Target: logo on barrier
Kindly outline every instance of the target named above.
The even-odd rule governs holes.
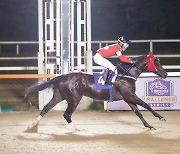
[[[144,95],[143,100],[147,103],[152,107],[172,107],[177,100],[176,96],[173,96],[174,85],[172,81],[166,81],[162,79],[156,79],[152,81],[146,81],[145,84],[145,97]]]

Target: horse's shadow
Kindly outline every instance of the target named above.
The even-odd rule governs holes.
[[[131,144],[138,143],[138,142],[143,144],[144,143],[150,140],[154,143],[157,143],[162,142],[165,144],[178,143],[176,142],[180,143],[180,139],[162,138],[152,134],[149,130],[147,130],[140,133],[133,134],[97,134],[87,135],[75,133],[67,133],[60,135],[54,134],[36,133],[37,135],[36,137],[29,135],[28,137],[24,135],[18,135],[17,138],[21,140],[30,141],[46,141],[65,142],[86,142],[91,141],[89,142],[95,141],[93,142],[102,141],[106,141],[124,144],[126,144],[133,143]],[[38,136],[41,136],[41,137],[38,138]],[[45,136],[44,139],[42,136]]]

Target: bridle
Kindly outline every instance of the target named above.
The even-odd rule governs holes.
[[[161,64],[158,63],[157,65],[157,63],[158,59],[154,57],[154,54],[153,56],[152,52],[147,56],[148,62],[147,70],[150,72],[155,72],[153,73],[157,72],[157,68],[161,67]]]
[[[124,77],[128,77],[133,79],[136,80],[137,78],[129,72],[133,67],[135,67],[139,70],[139,74],[140,74],[145,70],[149,71],[150,72],[155,72],[153,73],[157,72],[157,68],[161,66],[160,64],[156,65],[155,62],[157,60],[154,56],[152,52],[150,51],[148,56],[147,54],[147,63],[144,67],[145,69],[140,68],[137,63],[132,63],[132,65],[128,68],[123,67],[122,64],[123,63],[119,63],[116,67],[117,68],[121,68],[121,69],[123,72],[124,73],[120,75],[118,74],[117,73],[117,77],[120,79]]]
[[[116,67],[120,67],[123,72],[123,74],[119,75],[121,74],[117,74],[117,77],[120,79],[124,77],[126,77],[136,80],[136,77],[129,72],[133,67],[136,67],[137,69],[137,67],[135,63],[131,63],[133,64],[128,68],[127,69],[121,65],[123,63],[119,63]],[[139,69],[139,66],[138,68]],[[142,71],[142,70],[141,69],[141,71]]]

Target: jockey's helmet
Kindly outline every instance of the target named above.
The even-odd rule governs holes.
[[[130,41],[126,38],[123,36],[121,36],[118,40],[118,44],[119,44],[123,52],[124,51],[129,47],[129,45]]]

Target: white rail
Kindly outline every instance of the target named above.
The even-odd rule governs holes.
[[[19,56],[20,52],[24,52],[23,51],[23,50],[21,51],[21,46],[24,45],[37,45],[37,47],[36,51],[38,51],[38,46],[39,42],[37,41],[0,41],[0,55],[2,55],[2,46],[13,45],[15,45],[16,49],[14,52],[15,52],[17,57],[0,57],[0,61],[13,60],[38,60],[38,58],[33,56],[31,57],[21,57]],[[180,39],[168,39],[164,40],[131,40],[132,43],[149,43],[149,48],[152,52],[153,50],[153,44],[156,43],[160,43],[164,42],[169,43],[180,43]],[[23,67],[25,66],[19,67],[15,67],[11,66],[13,67],[0,67],[0,70],[37,70],[37,66],[31,66]],[[103,46],[106,44],[116,43],[118,41],[111,40],[108,40],[104,41],[92,41],[92,46],[95,45],[99,48]],[[170,54],[165,54],[159,55],[154,54],[158,57],[167,58],[175,58],[180,57],[180,54],[173,54],[173,56],[170,52]],[[177,70],[180,69],[180,65],[164,65],[163,67],[166,69],[173,69]],[[102,69],[102,67],[97,66],[93,66],[94,71],[95,70]],[[140,55],[129,55],[127,56],[132,57],[138,56]],[[57,57],[50,57],[51,59]],[[73,58],[77,58],[76,56]],[[75,43],[77,43],[76,41]],[[76,66],[75,67],[76,69]]]

